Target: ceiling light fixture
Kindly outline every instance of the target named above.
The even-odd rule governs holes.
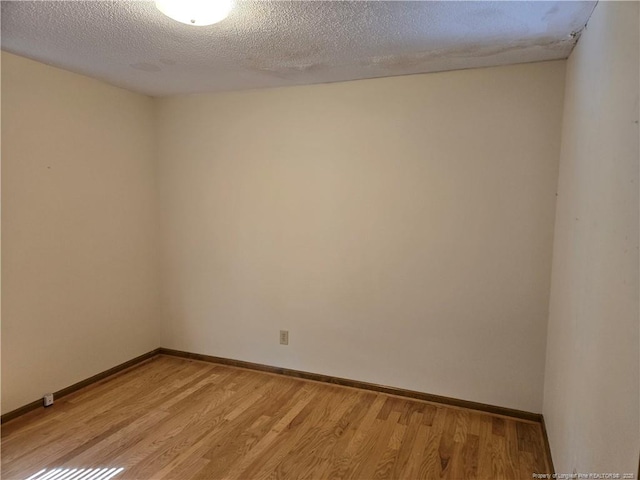
[[[159,11],[167,16],[175,20],[189,25],[198,26],[204,26],[216,23],[226,18],[233,7],[233,0],[156,0],[155,4]]]

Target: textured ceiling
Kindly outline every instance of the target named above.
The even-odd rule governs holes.
[[[591,1],[501,1],[497,2],[401,1],[266,1],[238,2],[230,17],[218,24],[202,28],[183,25],[164,16],[149,1],[2,1],[2,49],[107,81],[112,84],[154,96],[329,82],[567,58],[576,40],[573,34],[583,28],[596,3]]]

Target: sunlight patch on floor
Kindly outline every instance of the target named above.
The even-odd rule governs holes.
[[[24,480],[110,480],[124,470],[124,468],[106,468],[70,469],[57,468],[53,469],[43,469]]]

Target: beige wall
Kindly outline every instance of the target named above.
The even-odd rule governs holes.
[[[639,67],[639,10],[637,2],[600,2],[568,63],[561,154],[545,383],[544,412],[557,472],[636,473],[640,447],[639,344],[639,283],[638,279],[639,161],[638,111]]]
[[[537,412],[541,411],[547,313],[565,61],[259,91],[167,98],[158,101],[159,177],[163,232],[163,346],[361,380]],[[290,330],[290,346],[278,345],[278,330]]]
[[[158,291],[156,202],[155,193],[153,100],[91,79],[2,52],[2,413],[40,398],[42,394],[60,389],[158,347],[159,341],[157,318]]]

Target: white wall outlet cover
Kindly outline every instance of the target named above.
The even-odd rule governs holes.
[[[48,393],[43,396],[43,403],[45,407],[47,407],[53,405],[54,401],[54,397],[52,393]]]

